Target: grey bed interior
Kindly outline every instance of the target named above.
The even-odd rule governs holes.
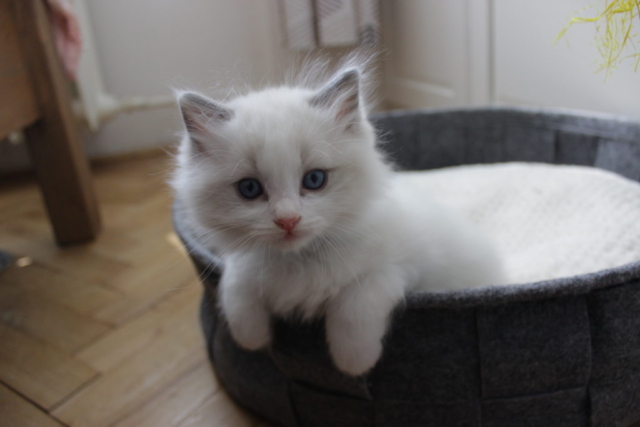
[[[274,341],[269,351],[245,352],[233,342],[217,308],[215,292],[221,269],[214,255],[198,247],[181,217],[179,205],[174,210],[175,228],[188,248],[206,289],[202,304],[201,319],[211,358],[219,379],[236,402],[279,426],[303,427],[416,426],[520,427],[627,426],[640,420],[640,262],[601,272],[538,283],[437,294],[409,294],[405,306],[395,312],[381,361],[366,377],[350,378],[333,369],[326,347],[322,321],[303,324],[274,319]],[[373,116],[392,157],[405,169],[428,169],[476,163],[527,161],[596,166],[640,182],[640,124],[623,119],[524,109],[480,109],[472,110],[393,112]]]

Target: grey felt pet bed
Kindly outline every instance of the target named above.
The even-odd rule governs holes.
[[[640,262],[601,272],[537,283],[436,294],[408,294],[406,305],[395,312],[382,359],[368,375],[358,378],[347,377],[333,368],[327,350],[322,322],[303,324],[273,319],[274,337],[271,349],[252,353],[239,348],[231,338],[216,304],[216,288],[220,275],[215,256],[197,245],[181,218],[180,206],[174,208],[175,225],[205,285],[201,317],[211,359],[220,381],[239,404],[279,426],[314,427],[367,427],[452,426],[517,427],[627,426],[640,420]],[[389,144],[385,145],[399,165],[407,169],[427,169],[475,163],[526,161],[597,166],[640,182],[640,124],[619,119],[520,109],[486,109],[449,111],[395,112],[377,115],[372,119]]]

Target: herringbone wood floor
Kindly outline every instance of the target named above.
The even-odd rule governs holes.
[[[95,180],[105,225],[102,235],[94,243],[63,249],[55,247],[35,182],[28,180],[0,184],[0,249],[15,254],[17,261],[0,275],[0,426],[24,427],[71,426],[154,426],[253,426],[264,425],[235,406],[217,383],[209,367],[197,318],[201,287],[172,230],[170,219],[171,194],[165,184],[169,162],[165,155],[95,167]]]

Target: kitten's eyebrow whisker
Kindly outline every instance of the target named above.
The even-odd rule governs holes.
[[[235,166],[231,173],[229,174],[232,176],[233,176],[236,170],[241,163],[245,161],[244,159],[241,159]]]
[[[310,151],[313,152],[318,152],[323,155],[328,159],[331,160],[331,156],[318,148],[314,148]]]
[[[327,130],[323,132],[323,135],[327,135],[326,134],[342,127],[345,127],[349,125],[350,124],[354,124],[356,123],[355,121],[351,123],[343,123],[339,125]]]
[[[336,142],[338,143],[338,144],[350,142],[360,142],[363,140],[361,139],[356,138],[354,139],[342,139]]]

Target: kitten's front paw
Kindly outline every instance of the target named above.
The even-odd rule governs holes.
[[[368,342],[357,342],[339,339],[329,341],[330,352],[333,360],[337,368],[341,371],[352,376],[358,376],[367,372],[374,367],[381,355],[382,351],[382,344],[380,340],[375,340]]]
[[[232,337],[241,347],[251,351],[260,349],[267,346],[270,342],[271,336],[270,326],[268,317],[255,321],[248,321],[245,319],[241,321],[230,321],[229,325]]]

